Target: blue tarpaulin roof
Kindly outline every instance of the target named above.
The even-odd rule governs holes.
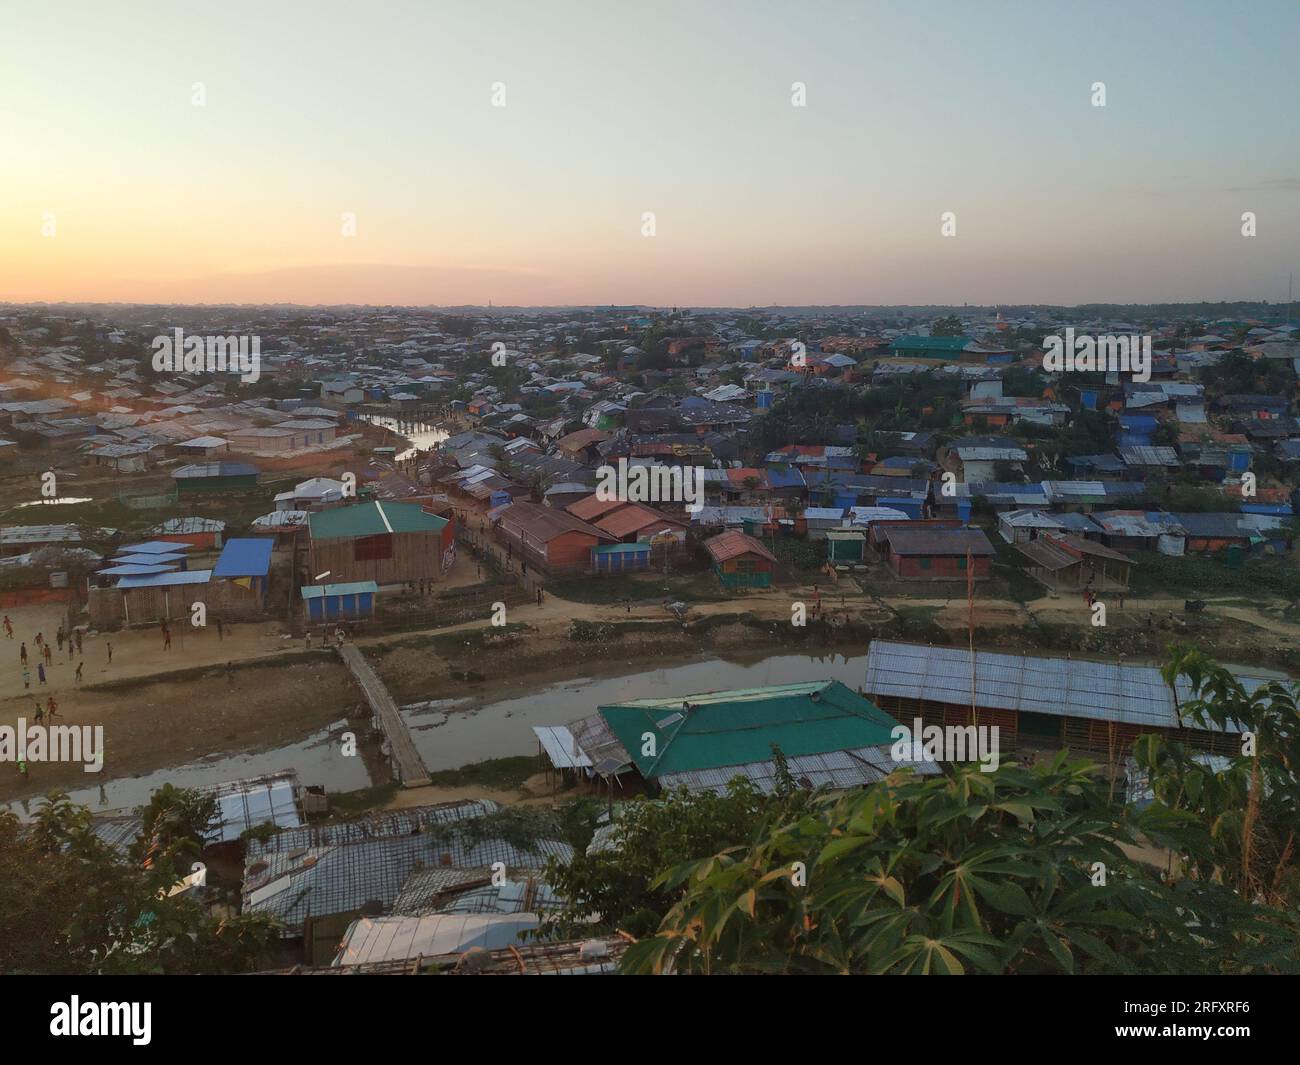
[[[124,589],[208,583],[212,574],[210,570],[164,573],[153,575],[131,576],[122,577],[118,584],[119,588]]]
[[[274,540],[270,538],[235,538],[227,542],[213,570],[215,576],[221,578],[256,576],[265,576],[269,572],[271,556]]]
[[[188,544],[163,541],[151,541],[143,543],[127,545],[119,549],[119,555],[136,554],[165,554],[181,552],[188,548]]]
[[[768,467],[766,473],[770,487],[774,489],[805,486],[805,480],[801,471],[797,469],[789,468]]]
[[[182,553],[156,553],[141,552],[120,555],[111,560],[114,564],[123,565],[161,565],[185,560],[186,556]]]
[[[100,571],[100,575],[121,577],[136,576],[141,576],[171,572],[177,568],[173,565],[159,564],[118,564]]]

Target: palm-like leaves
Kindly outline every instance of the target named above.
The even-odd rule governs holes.
[[[656,935],[633,945],[622,962],[626,972],[847,972],[920,974],[1240,971],[1300,966],[1295,919],[1251,905],[1221,885],[1193,880],[1167,886],[1156,873],[1128,858],[1121,846],[1137,837],[1124,809],[1111,806],[1092,765],[1062,757],[1033,771],[1009,764],[992,774],[961,770],[946,778],[917,778],[905,770],[863,792],[820,799],[752,844],[671,869],[658,878],[658,887],[683,891]],[[1174,832],[1186,820],[1175,816],[1162,826]]]

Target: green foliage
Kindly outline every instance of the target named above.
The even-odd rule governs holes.
[[[1227,594],[1248,597],[1258,602],[1280,596],[1290,599],[1300,598],[1300,573],[1287,558],[1248,559],[1239,566],[1231,567],[1218,556],[1167,556],[1154,551],[1125,551],[1136,563],[1132,570],[1131,586],[1134,596],[1168,594],[1193,598]]]
[[[488,839],[501,839],[519,850],[532,850],[539,841],[561,839],[562,828],[550,810],[525,806],[504,806],[492,813],[443,824],[430,824],[425,829],[426,834],[436,840],[448,842],[457,841],[469,848]]]
[[[956,315],[950,315],[933,321],[930,334],[935,337],[954,337],[963,335],[964,328],[960,318]]]
[[[1288,360],[1255,359],[1241,352],[1230,352],[1216,364],[1202,368],[1199,372],[1201,381],[1212,394],[1260,394],[1276,396],[1289,396],[1295,389],[1296,375]]]
[[[430,783],[435,786],[448,787],[478,787],[494,789],[520,788],[527,779],[539,770],[535,755],[522,755],[490,759],[452,769],[430,773]]]
[[[1148,772],[1155,797],[1167,808],[1192,813],[1205,835],[1191,855],[1191,868],[1200,880],[1219,879],[1246,898],[1257,898],[1294,911],[1300,900],[1300,863],[1296,851],[1300,819],[1300,717],[1294,687],[1273,681],[1247,693],[1238,679],[1198,651],[1179,648],[1163,672],[1171,687],[1180,676],[1190,685],[1192,698],[1179,707],[1184,720],[1200,728],[1243,729],[1251,740],[1217,773],[1198,753],[1175,739],[1148,734],[1134,748],[1139,765]]]
[[[142,823],[141,833],[131,846],[132,860],[171,870],[175,881],[189,874],[192,863],[199,857],[212,830],[219,826],[220,818],[216,797],[190,789],[180,789],[168,783],[152,794],[149,803],[135,810]]]
[[[9,813],[0,814],[0,972],[83,974],[108,973],[228,973],[248,971],[267,955],[274,928],[268,917],[216,916],[190,894],[167,895],[178,880],[178,867],[191,857],[192,832],[201,824],[202,805],[193,792],[173,791],[167,799],[153,801],[145,812],[151,819],[151,847],[138,844],[135,852],[148,851],[148,865],[126,856],[94,835],[89,810],[53,792],[38,809],[30,829]]]
[[[679,896],[655,935],[639,940],[623,958],[622,971],[696,973],[1238,973],[1300,970],[1300,927],[1295,914],[1252,905],[1219,883],[1189,879],[1168,885],[1156,871],[1129,858],[1120,845],[1137,841],[1139,830],[1170,838],[1194,825],[1191,815],[1158,805],[1140,816],[1110,804],[1093,765],[1062,756],[1032,770],[1005,762],[994,774],[959,768],[950,776],[922,778],[903,771],[861,792],[817,798],[805,809],[789,811],[751,840],[672,867],[654,879],[650,889]]]
[[[652,882],[663,869],[751,839],[763,823],[765,811],[801,801],[799,795],[788,799],[768,799],[758,794],[748,782],[737,780],[730,784],[726,793],[676,791],[656,800],[641,798],[618,806],[610,846],[590,854],[580,850],[568,866],[551,860],[545,877],[568,902],[547,930],[561,936],[620,930],[636,935],[654,931],[680,892]]]

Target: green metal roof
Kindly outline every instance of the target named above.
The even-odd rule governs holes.
[[[966,336],[945,336],[941,337],[927,336],[904,336],[895,340],[891,345],[891,351],[939,351],[949,353],[959,353],[971,342],[971,338]]]
[[[898,723],[874,704],[837,681],[822,681],[689,695],[683,698],[636,700],[597,709],[647,780],[665,774],[722,767],[771,760],[773,743],[790,757],[891,744],[891,731]],[[657,757],[643,756],[644,733],[655,735]],[[690,703],[690,710],[683,712],[683,701]]]
[[[361,581],[332,584],[305,586],[300,589],[301,599],[306,600],[319,598],[363,594],[378,594],[378,584],[374,581]]]
[[[447,524],[447,519],[426,513],[419,504],[376,501],[335,508],[310,514],[308,523],[312,539],[320,540],[368,536],[389,533],[438,532]]]

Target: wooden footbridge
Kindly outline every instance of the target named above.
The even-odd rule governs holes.
[[[371,667],[355,644],[343,643],[338,645],[338,652],[367,699],[373,715],[386,739],[391,763],[398,780],[404,787],[427,786],[430,782],[429,774],[395,702],[383,683]]]

